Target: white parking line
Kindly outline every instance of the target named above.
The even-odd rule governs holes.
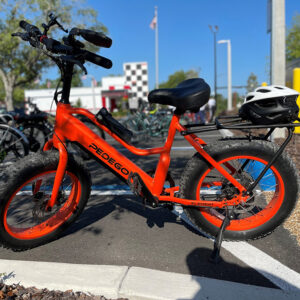
[[[225,241],[222,243],[222,247],[231,253],[236,257],[257,271],[268,279],[283,290],[288,291],[300,291],[300,274],[284,265],[269,255],[246,242],[228,242]],[[181,206],[175,206],[174,213],[178,216],[184,221],[195,229],[202,234],[207,235],[199,230],[188,218],[184,213]]]

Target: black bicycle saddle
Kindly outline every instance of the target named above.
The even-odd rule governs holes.
[[[194,78],[183,81],[174,88],[166,89],[157,89],[150,92],[148,96],[148,101],[151,103],[155,103],[174,106],[181,114],[188,110],[195,112],[199,111],[200,107],[204,105],[208,102],[210,95],[210,88],[208,84],[204,80],[200,78]]]

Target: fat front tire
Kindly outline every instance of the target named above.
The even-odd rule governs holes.
[[[81,162],[69,155],[67,167],[58,195],[57,200],[51,211],[46,211],[45,207],[51,195],[54,180],[59,160],[59,154],[56,150],[32,154],[19,161],[18,164],[11,167],[0,174],[0,178],[1,182],[0,187],[0,242],[3,246],[17,251],[30,249],[49,242],[59,237],[65,229],[75,221],[84,209],[90,194],[91,182],[90,175]]]
[[[289,216],[296,204],[299,194],[299,178],[298,173],[290,157],[284,152],[261,179],[245,203],[233,207],[234,217],[224,233],[224,238],[228,240],[242,240],[257,239],[269,234]],[[265,141],[221,141],[215,144],[205,147],[205,151],[218,162],[238,181],[247,188],[255,181],[265,166],[273,157],[278,149],[278,146]],[[187,164],[180,181],[180,194],[182,198],[200,200],[221,201],[226,196],[233,195],[237,192],[231,183],[197,153],[196,153]],[[203,232],[211,236],[216,236],[225,215],[225,209],[185,207],[185,212],[191,221]]]

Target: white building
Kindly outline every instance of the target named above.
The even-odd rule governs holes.
[[[120,76],[102,77],[102,87],[89,87],[71,88],[70,97],[70,101],[73,106],[80,106],[89,110],[95,114],[100,108],[105,107],[110,111],[114,111],[119,104],[124,108],[127,104],[127,98],[129,101],[129,108],[136,109],[140,100],[146,101],[148,93],[148,67],[146,62],[124,63],[123,67],[125,76]],[[39,89],[37,90],[25,90],[25,100],[29,99],[38,106],[40,110],[55,114],[56,108],[55,102],[51,105],[55,89]]]
[[[79,105],[84,108],[88,109],[93,112],[94,104],[95,100],[95,112],[100,108],[101,98],[101,87],[81,87],[79,88],[72,88],[70,95],[70,101],[73,106]],[[56,109],[56,105],[54,101],[52,102],[55,91],[55,89],[38,89],[36,90],[25,90],[25,100],[30,99],[30,101],[36,104],[40,110],[50,113],[55,113]],[[58,98],[60,99],[60,95]]]

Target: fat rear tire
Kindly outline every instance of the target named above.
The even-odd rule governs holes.
[[[298,173],[290,157],[284,152],[277,160],[274,165],[283,181],[284,193],[282,204],[274,216],[259,226],[246,230],[226,230],[223,237],[228,240],[247,240],[260,238],[270,233],[283,222],[291,213],[297,201],[299,194],[299,178]],[[234,157],[241,155],[247,155],[261,159],[267,162],[270,161],[278,149],[278,146],[268,142],[262,141],[224,141],[205,147],[205,151],[217,161],[221,161],[227,158]],[[197,152],[187,164],[180,181],[180,193],[182,198],[191,199],[197,199],[197,188],[200,180],[211,167]],[[208,210],[205,208],[184,207],[184,210],[190,220],[203,232],[211,236],[216,236],[219,229],[220,228],[204,217],[203,212]]]

